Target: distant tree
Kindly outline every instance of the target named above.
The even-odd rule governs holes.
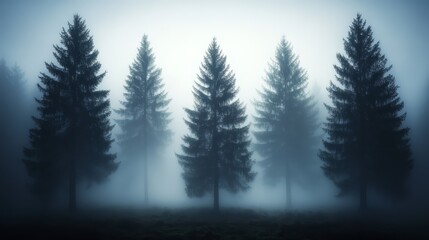
[[[123,118],[117,121],[123,132],[119,136],[120,142],[124,155],[141,158],[144,164],[143,174],[144,178],[145,204],[148,204],[148,179],[149,165],[148,152],[164,146],[171,134],[168,125],[170,121],[170,114],[167,109],[170,99],[168,99],[161,76],[161,69],[155,66],[155,58],[146,35],[144,35],[139,48],[137,56],[134,62],[130,67],[130,73],[126,81],[124,97],[125,101],[121,102],[123,107],[116,112]]]
[[[185,109],[188,116],[186,123],[191,133],[183,138],[184,144],[182,145],[183,155],[178,155],[179,161],[184,170],[183,177],[185,181],[187,194],[191,197],[200,197],[213,190],[213,206],[216,212],[219,208],[219,187],[232,192],[248,189],[250,181],[254,179],[255,174],[252,170],[251,152],[248,150],[250,142],[248,135],[249,125],[245,125],[246,118],[245,107],[236,97],[238,90],[235,86],[235,76],[226,63],[226,57],[222,53],[216,40],[214,38],[204,58],[197,80],[193,89],[194,101],[194,109]]]
[[[26,129],[28,126],[27,119],[29,99],[26,89],[26,83],[24,80],[24,75],[20,68],[16,65],[13,67],[9,67],[4,59],[0,59],[0,107],[1,111],[0,124],[0,193],[0,215],[6,211],[10,211],[12,206],[17,206],[16,201],[21,199],[25,189],[25,174],[22,173],[22,162],[20,162],[22,146],[26,138]]]
[[[106,74],[104,73],[99,74],[101,64],[97,61],[98,51],[94,49],[93,41],[89,31],[80,16],[75,15],[67,30],[63,29],[61,33],[61,45],[55,45],[53,54],[58,64],[50,63],[45,63],[48,73],[42,73],[40,77],[41,83],[37,84],[42,94],[41,98],[37,100],[39,116],[33,118],[36,125],[30,132],[30,147],[24,149],[25,156],[24,161],[29,174],[33,179],[33,189],[50,192],[68,180],[69,206],[72,210],[76,208],[76,183],[81,179],[90,182],[100,182],[118,167],[115,161],[115,154],[108,153],[112,142],[111,135],[112,126],[109,122],[110,110],[110,104],[107,98],[108,91],[96,89]]]
[[[363,210],[367,208],[367,188],[371,187],[391,197],[399,197],[406,193],[406,181],[412,166],[411,154],[408,135],[409,129],[402,126],[406,115],[403,111],[404,104],[398,95],[394,77],[389,72],[392,66],[386,66],[387,60],[380,50],[379,42],[374,43],[371,27],[367,25],[359,13],[351,25],[348,37],[344,41],[345,55],[337,54],[339,65],[334,66],[338,84],[331,83],[328,89],[333,105],[326,105],[329,115],[324,129],[327,135],[324,144],[324,148],[320,152],[320,158],[324,162],[323,169],[325,173],[340,189],[340,195],[344,195],[359,189],[360,201],[360,208]]]
[[[25,90],[24,86],[23,73],[17,65],[11,68],[8,67],[5,60],[3,58],[0,62],[0,106],[3,112],[2,116],[0,120],[0,128],[5,139],[9,139],[13,137],[16,133],[14,127],[17,123],[16,121],[23,117],[22,114],[25,95]]]
[[[257,129],[254,133],[257,141],[255,148],[263,158],[262,162],[265,172],[265,177],[275,181],[284,177],[286,182],[286,202],[287,208],[292,208],[292,193],[291,186],[294,176],[305,175],[310,161],[316,154],[316,140],[315,133],[317,126],[316,120],[317,114],[313,99],[306,91],[308,81],[306,73],[299,65],[299,61],[297,56],[293,54],[291,45],[283,38],[277,48],[275,58],[269,67],[265,81],[265,85],[259,93],[260,100],[255,101],[256,112],[255,121],[255,125]]]

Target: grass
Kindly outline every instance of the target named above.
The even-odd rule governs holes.
[[[208,209],[177,209],[173,210],[163,209],[87,209],[72,213],[62,212],[22,215],[3,219],[0,223],[0,239],[167,239],[236,239],[377,239],[429,239],[429,224],[414,218],[403,219],[393,214],[386,214],[374,213],[363,215],[327,212],[314,212],[308,211],[288,212],[261,211],[241,209],[222,209],[218,214]]]

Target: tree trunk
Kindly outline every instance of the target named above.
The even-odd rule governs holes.
[[[361,132],[360,153],[359,160],[360,160],[359,165],[360,165],[359,174],[360,200],[359,207],[362,212],[367,210],[367,165],[368,167],[367,160],[367,145],[365,144],[363,139],[368,139],[365,134],[363,130]]]
[[[286,209],[290,210],[292,207],[292,203],[291,186],[291,182],[290,169],[289,162],[290,161],[286,160],[285,167],[285,174],[286,192]]]
[[[367,209],[367,184],[365,174],[363,169],[361,169],[360,190],[360,210],[362,211],[366,211]]]
[[[79,98],[77,94],[78,93],[76,83],[77,85],[77,72],[75,72],[73,78],[72,76],[73,81],[72,90],[73,96],[72,94],[73,106],[73,114],[71,117],[70,129],[71,131],[71,153],[69,165],[69,211],[76,211],[76,160],[78,156],[78,147],[79,137],[81,137],[78,125],[78,118],[80,110],[77,104]]]
[[[146,207],[147,207],[149,203],[148,188],[148,162],[147,145],[147,141],[145,141],[144,148],[144,184],[144,203]],[[146,135],[145,138],[147,138]]]
[[[217,136],[216,130],[214,130],[215,133],[213,134],[212,143],[213,144],[211,156],[212,156],[213,166],[213,176],[214,180],[213,185],[213,208],[215,212],[219,212],[219,165],[218,160],[219,162],[218,155]]]
[[[217,165],[217,159],[215,159],[214,177],[213,198],[214,196],[213,203],[213,207],[216,212],[219,211],[219,171]]]
[[[216,105],[215,103],[213,109],[214,115],[212,121],[213,121],[212,130],[212,140],[211,144],[212,144],[211,154],[213,165],[213,175],[214,179],[213,188],[213,208],[215,212],[219,212],[219,154],[218,137],[218,133],[217,129],[218,123],[217,114],[218,114]],[[215,93],[212,93],[212,96],[215,96]]]
[[[69,174],[69,210],[71,211],[75,211],[76,209],[76,177],[75,160],[75,156],[72,156],[70,159]]]

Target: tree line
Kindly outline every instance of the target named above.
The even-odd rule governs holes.
[[[255,177],[253,150],[260,155],[264,178],[274,182],[285,181],[285,200],[288,208],[292,208],[292,181],[309,173],[308,166],[314,164],[310,161],[318,156],[323,164],[322,169],[325,174],[339,189],[339,196],[354,194],[359,197],[361,210],[367,208],[368,188],[392,198],[399,198],[407,194],[407,181],[413,162],[410,145],[409,128],[404,126],[405,117],[404,104],[397,92],[398,87],[386,58],[381,51],[379,42],[374,41],[372,29],[359,13],[351,24],[348,35],[344,40],[344,54],[337,53],[338,64],[334,65],[336,79],[327,88],[331,103],[324,103],[329,115],[323,122],[319,121],[317,102],[307,89],[308,77],[290,43],[283,37],[277,47],[274,57],[268,66],[263,85],[253,103],[256,110],[253,132],[251,131],[246,108],[237,96],[236,78],[217,40],[213,39],[204,56],[192,90],[194,106],[185,108],[187,116],[184,120],[190,132],[182,138],[181,152],[175,154],[182,168],[186,194],[190,197],[201,197],[210,193],[213,197],[213,209],[218,210],[220,206],[219,190],[224,189],[231,192],[246,191]],[[118,168],[117,155],[110,150],[113,142],[109,91],[99,89],[99,85],[104,79],[106,72],[100,72],[101,67],[92,37],[82,18],[75,14],[72,22],[60,32],[60,44],[54,46],[54,55],[56,62],[45,63],[46,71],[40,74],[38,88],[42,96],[36,99],[37,113],[33,118],[34,126],[29,132],[29,145],[25,147],[23,161],[31,180],[31,189],[35,194],[48,198],[57,192],[67,189],[70,209],[76,209],[76,188],[79,182],[91,183],[103,181]],[[171,100],[165,89],[161,69],[155,65],[155,57],[147,36],[144,35],[124,86],[124,97],[120,109],[114,110],[120,117],[115,120],[122,132],[117,137],[123,155],[128,159],[142,162],[144,180],[142,188],[146,205],[149,201],[148,174],[151,168],[150,162],[155,160],[158,152],[166,147],[171,137],[169,104]],[[318,146],[320,125],[323,130],[323,146]],[[251,144],[251,133],[256,138]]]

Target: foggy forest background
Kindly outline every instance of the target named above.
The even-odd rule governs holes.
[[[194,163],[208,152],[194,150],[201,146],[193,140],[206,138],[204,119],[211,115],[205,98],[202,94],[213,76],[223,73],[224,88],[219,94],[229,93],[228,98],[239,100],[224,110],[237,118],[223,120],[225,135],[219,134],[219,139],[234,132],[235,140],[227,138],[222,154],[229,154],[241,164],[238,170],[231,171],[221,177],[218,206],[260,209],[310,209],[359,208],[359,193],[347,193],[349,185],[336,182],[324,165],[330,157],[323,142],[329,139],[327,124],[332,113],[328,109],[333,104],[332,93],[344,96],[329,83],[339,84],[336,78],[343,73],[333,65],[348,68],[336,54],[347,55],[344,44],[354,26],[371,27],[374,44],[379,43],[382,56],[376,66],[394,77],[393,84],[399,98],[393,114],[402,119],[396,130],[410,129],[392,149],[403,149],[390,157],[408,162],[389,168],[389,160],[381,168],[395,173],[392,181],[382,183],[383,189],[393,188],[394,195],[383,195],[375,188],[367,188],[368,207],[428,210],[429,137],[429,47],[429,5],[424,1],[311,1],[233,2],[174,2],[170,4],[141,1],[90,1],[38,1],[6,1],[0,2],[0,105],[1,117],[0,208],[2,213],[15,213],[37,208],[78,208],[106,206],[147,207],[214,207],[212,182],[203,183],[212,172]],[[84,94],[95,93],[88,100],[97,116],[86,121],[102,126],[94,134],[102,139],[94,145],[79,125],[55,125],[59,134],[70,131],[69,141],[51,141],[45,158],[36,158],[33,150],[41,147],[31,142],[31,134],[40,129],[44,111],[51,116],[45,100],[60,99],[64,116],[77,116],[76,104],[65,103],[67,96],[45,98],[61,91],[67,95],[74,85],[56,86],[52,79],[74,79],[73,76],[62,76],[64,69],[73,69],[74,63],[67,60],[70,54],[57,47],[70,48],[67,37],[78,26],[88,30],[82,41],[92,38],[93,43],[84,46],[93,66],[78,74],[94,79]],[[274,84],[282,62],[294,72],[295,85],[302,95],[302,106],[293,111],[302,120],[291,122],[288,129],[302,129],[287,142],[301,144],[293,148],[281,145],[274,149],[276,132],[262,133],[268,121],[263,120],[281,110],[269,109],[270,89],[267,85]],[[100,159],[76,175],[76,204],[70,205],[69,173],[31,165],[31,160],[47,159],[56,151],[70,157],[71,146],[80,142],[83,146],[97,146],[97,151],[90,148],[84,158]],[[294,158],[293,179],[286,180],[275,164],[271,169],[265,164],[270,158],[281,159]],[[139,76],[146,75],[147,83],[153,87],[152,98],[131,97],[147,86],[137,86]],[[144,109],[146,119],[142,129],[135,126],[133,109]],[[265,153],[278,148],[287,152],[271,155]],[[88,97],[73,95],[73,103]],[[139,131],[143,132],[141,140],[137,140]],[[198,178],[192,171],[202,171]],[[145,126],[154,127],[152,133]],[[297,150],[292,155],[287,149]],[[213,70],[220,66],[221,71]]]

